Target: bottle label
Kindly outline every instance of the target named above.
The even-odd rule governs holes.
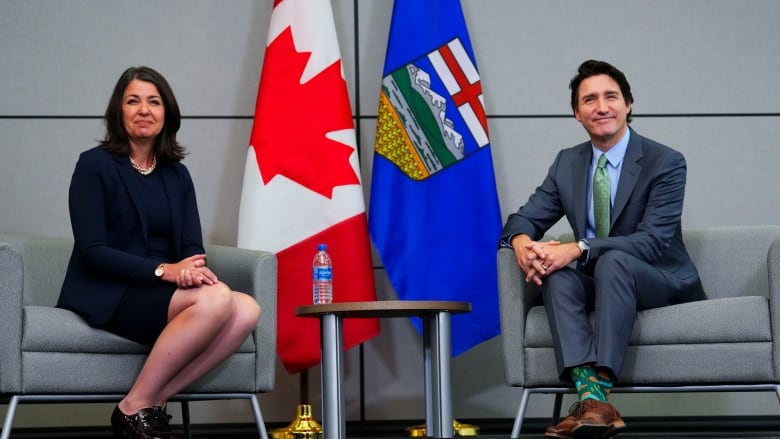
[[[332,280],[332,267],[316,267],[313,271],[313,280]]]

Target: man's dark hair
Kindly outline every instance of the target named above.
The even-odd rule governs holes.
[[[157,137],[154,152],[159,162],[177,162],[183,159],[186,154],[184,147],[177,142],[176,135],[181,125],[181,115],[178,104],[171,88],[166,79],[159,73],[153,69],[145,66],[127,68],[117,81],[107,107],[104,118],[106,133],[102,141],[106,149],[114,153],[127,155],[130,151],[129,140],[123,124],[122,103],[124,92],[132,80],[136,79],[154,84],[160,94],[165,112],[165,119],[162,131]]]
[[[583,80],[590,77],[600,75],[607,75],[616,81],[627,104],[633,104],[634,100],[631,92],[630,85],[625,76],[621,71],[607,62],[595,60],[587,60],[580,65],[578,69],[578,73],[571,79],[569,87],[571,90],[571,106],[573,111],[576,111],[578,102],[578,95],[579,87]],[[627,123],[630,123],[632,119],[630,110],[627,115]]]

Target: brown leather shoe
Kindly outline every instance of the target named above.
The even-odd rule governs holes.
[[[627,427],[618,411],[609,402],[603,402],[592,399],[588,399],[582,402],[582,413],[576,424],[571,430],[572,437],[575,439],[601,439],[611,437],[619,433]]]
[[[580,418],[583,413],[583,402],[576,402],[569,408],[569,415],[556,425],[550,426],[545,430],[545,436],[548,437],[563,439],[572,439],[572,431],[578,424]]]

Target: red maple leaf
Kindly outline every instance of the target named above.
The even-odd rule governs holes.
[[[334,188],[342,185],[359,184],[359,179],[349,161],[349,157],[355,151],[352,147],[325,137],[330,132],[345,129],[354,129],[345,82],[341,75],[341,60],[335,62],[305,83],[299,83],[302,73],[312,53],[295,51],[291,29],[287,27],[267,48],[259,89],[251,140],[264,183],[268,184],[276,175],[282,175],[330,199]]]

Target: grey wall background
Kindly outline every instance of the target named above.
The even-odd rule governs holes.
[[[633,127],[641,133],[681,150],[689,160],[684,226],[776,224],[780,221],[779,161],[780,117],[780,3],[773,0],[622,0],[589,2],[494,0],[462,0],[483,83],[503,216],[516,209],[541,180],[558,149],[586,140],[585,132],[570,115],[568,82],[581,61],[592,58],[608,60],[627,73],[635,98]],[[185,160],[195,180],[206,241],[234,246],[244,163],[272,2],[247,0],[186,0],[118,2],[95,0],[4,0],[0,10],[0,231],[68,236],[67,187],[78,153],[92,146],[102,133],[102,114],[116,79],[128,65],[150,65],[165,75],[172,84],[184,116],[180,138],[192,154]],[[406,320],[386,320],[381,335],[364,346],[365,375],[360,377],[357,349],[347,353],[347,419],[420,419],[425,415],[420,339]],[[368,195],[377,101],[392,6],[392,0],[332,0],[341,50],[357,124],[365,191]],[[499,337],[453,359],[454,416],[461,418],[511,418],[515,413],[521,391],[504,386]],[[614,399],[625,416],[654,415],[778,414],[777,400],[772,394],[615,395]],[[48,407],[29,405],[20,407],[17,426],[107,424],[110,408],[101,405]],[[267,422],[287,422],[294,417],[299,380],[280,369],[275,391],[260,400]],[[252,414],[242,401],[194,404],[194,422],[249,422]],[[553,403],[541,396],[532,398],[528,416],[547,416]],[[315,414],[319,415],[319,369],[312,369],[310,380]],[[379,298],[395,297],[376,260]],[[362,379],[366,387],[363,399],[358,391]],[[553,233],[567,230],[560,224]]]

